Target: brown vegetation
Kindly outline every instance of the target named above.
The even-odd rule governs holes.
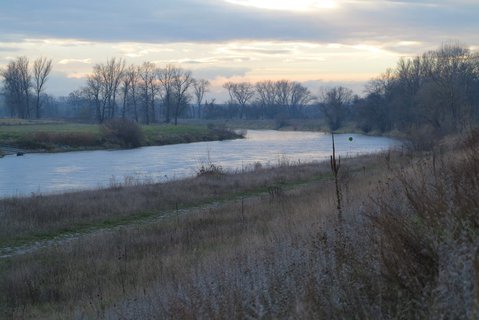
[[[101,131],[104,139],[109,143],[116,145],[119,145],[123,147],[132,148],[143,146],[145,141],[145,136],[140,125],[132,120],[126,119],[117,118],[115,119],[109,120],[103,123],[101,127]]]
[[[144,146],[174,144],[204,141],[213,141],[243,138],[244,133],[226,128],[224,124],[208,124],[204,123],[193,125],[182,124],[177,126],[167,125],[141,125],[129,119],[116,118],[106,121],[100,125],[60,122],[32,121],[5,121],[0,118],[0,140],[2,145],[25,149],[32,152],[37,151],[67,151],[101,149],[130,148]]]
[[[68,132],[64,133],[48,132],[39,131],[19,141],[20,146],[27,149],[36,149],[57,150],[63,148],[61,147],[74,148],[98,147],[101,145],[101,141],[95,133],[81,132]]]
[[[149,184],[129,178],[125,178],[124,182],[112,182],[112,188],[55,195],[36,195],[28,198],[14,197],[0,200],[0,213],[2,220],[0,227],[0,242],[15,240],[41,239],[64,232],[73,232],[88,226],[93,227],[120,223],[125,220],[137,219],[141,217],[160,215],[167,211],[190,207],[217,201],[231,199],[236,196],[266,192],[268,187],[275,185],[285,185],[317,180],[329,176],[328,167],[311,164],[306,164],[298,167],[283,163],[280,167],[271,169],[263,169],[235,174],[223,172],[218,166],[210,163],[198,169],[198,178],[171,181],[166,183],[153,183]]]
[[[313,166],[288,167],[236,175],[203,175],[191,180],[170,183],[163,190],[160,185],[119,188],[96,193],[72,194],[67,196],[91,198],[100,208],[108,203],[116,210],[132,202],[162,204],[155,199],[170,191],[164,199],[186,199],[204,193],[225,196],[248,185],[268,185],[267,192],[252,198],[239,197],[224,203],[186,211],[143,225],[129,226],[84,237],[33,253],[2,260],[0,284],[2,316],[13,318],[79,318],[122,319],[139,318],[162,319],[222,319],[227,318],[378,319],[445,318],[475,319],[478,315],[479,265],[479,202],[479,132],[475,132],[451,151],[448,146],[436,147],[433,152],[418,154],[389,153],[353,161],[342,160],[339,180],[343,194],[342,204],[343,222],[338,222],[334,180],[328,179],[286,188],[291,175],[311,175]],[[122,201],[122,192],[129,195],[128,200],[118,205],[92,197],[96,194]],[[43,202],[34,198],[15,201],[36,201],[35,206]],[[64,202],[74,205],[73,197]],[[326,163],[320,170],[328,170]]]

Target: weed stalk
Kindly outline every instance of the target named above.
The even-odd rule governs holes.
[[[332,139],[332,146],[333,152],[331,156],[330,157],[330,161],[331,169],[333,173],[335,181],[335,187],[337,204],[338,216],[340,223],[342,220],[342,211],[341,202],[342,196],[338,178],[339,174],[341,160],[340,162],[340,157],[339,155],[337,159],[336,157],[335,148],[334,133],[333,132],[331,133]]]

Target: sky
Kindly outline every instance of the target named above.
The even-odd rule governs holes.
[[[45,91],[56,96],[64,95],[84,85],[86,77],[96,63],[104,63],[112,57],[125,59],[127,63],[138,64],[148,61],[161,67],[171,63],[192,71],[195,77],[208,79],[212,84],[210,98],[225,96],[221,85],[227,81],[256,81],[285,79],[303,82],[314,94],[322,87],[341,85],[348,87],[361,94],[366,82],[382,73],[388,68],[394,68],[399,58],[415,56],[449,42],[460,43],[474,50],[479,49],[479,0],[266,0],[94,0],[0,0],[0,69],[19,56],[28,56],[31,60],[43,56],[53,59],[54,67]]]

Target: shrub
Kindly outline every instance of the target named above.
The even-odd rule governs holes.
[[[287,127],[291,125],[291,123],[286,114],[282,113],[275,117],[275,123],[276,129],[279,129]]]
[[[102,125],[101,129],[103,136],[106,142],[122,146],[123,147],[128,147],[132,148],[141,146],[144,144],[145,138],[144,134],[140,126],[135,122],[131,120],[125,119],[113,119],[106,122]]]
[[[479,270],[473,268],[479,256],[477,249],[479,238],[478,198],[479,190],[479,135],[474,131],[465,141],[456,152],[456,157],[425,158],[400,172],[382,187],[382,191],[375,201],[376,209],[371,217],[373,232],[378,242],[380,267],[383,284],[389,289],[388,296],[383,298],[390,299],[392,308],[397,308],[397,312],[406,312],[405,319],[421,312],[428,314],[430,318],[463,319],[473,319],[474,291],[478,289],[473,284]]]
[[[222,167],[218,165],[216,165],[212,163],[207,163],[209,164],[202,164],[200,168],[197,171],[197,176],[221,176],[225,174],[225,173]]]
[[[410,129],[407,133],[408,140],[410,141],[413,150],[419,150],[428,151],[432,149],[437,142],[442,136],[441,132],[437,129],[430,125],[424,125],[420,127],[414,127]]]

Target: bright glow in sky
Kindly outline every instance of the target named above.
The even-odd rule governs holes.
[[[299,11],[306,12],[310,10],[319,9],[330,9],[338,7],[336,1],[330,0],[226,0],[226,2],[246,6],[254,7],[262,9],[276,10],[291,11]]]
[[[314,92],[318,92],[320,86],[345,85],[360,93],[368,80],[395,66],[399,58],[413,56],[437,48],[444,42],[454,41],[479,49],[479,18],[479,1],[465,0],[200,0],[144,0],[140,1],[120,0],[85,1],[71,0],[23,1],[2,1],[0,16],[0,69],[17,56],[27,56],[32,60],[41,56],[53,58],[54,68],[46,89],[49,94],[64,95],[84,85],[88,74],[96,63],[104,63],[108,58],[117,57],[137,65],[147,61],[154,62],[160,67],[170,62],[192,71],[195,77],[208,79],[214,86],[210,95],[220,101],[226,94],[221,87],[225,81],[250,81],[286,79],[303,82]]]

